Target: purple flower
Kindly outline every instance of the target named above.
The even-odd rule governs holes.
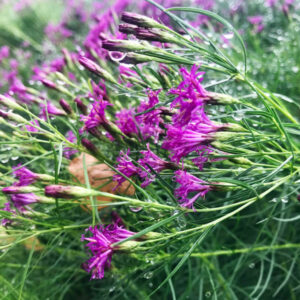
[[[206,182],[182,170],[179,170],[175,172],[175,178],[176,182],[180,185],[179,187],[175,189],[175,195],[178,199],[179,202],[182,207],[193,208],[193,205],[196,200],[200,197],[204,197],[206,193],[212,189],[209,185],[204,185],[207,183]],[[190,193],[193,193],[192,198],[189,198]]]
[[[142,113],[135,118],[139,125],[139,129],[141,133],[144,140],[148,139],[152,137],[154,138],[154,142],[157,143],[160,135],[163,131],[159,125],[163,123],[163,119],[161,117],[161,109],[154,109],[154,106],[159,103],[158,95],[161,91],[154,91],[148,90],[148,101],[141,103],[137,110],[138,113]],[[145,112],[150,109],[152,111]]]
[[[199,147],[196,151],[196,152],[198,155],[196,158],[192,159],[192,162],[201,170],[202,170],[204,165],[208,160],[208,155],[213,152],[213,151],[212,147],[204,145],[200,146]]]
[[[92,226],[85,230],[91,233],[90,237],[86,234],[82,236],[81,241],[87,241],[86,247],[91,251],[92,257],[83,264],[83,268],[88,272],[92,273],[91,279],[102,279],[104,276],[104,270],[110,268],[112,256],[118,247],[114,247],[113,244],[117,242],[121,241],[135,234],[136,233],[124,229],[121,223],[117,221],[110,225],[106,226],[100,225],[92,227]]]
[[[173,123],[181,127],[189,123],[192,115],[194,115],[195,110],[197,109],[210,99],[209,94],[202,86],[201,83],[203,79],[202,75],[206,72],[197,72],[199,66],[194,65],[189,73],[184,67],[180,69],[183,77],[183,81],[176,88],[172,88],[170,91],[171,94],[178,95],[171,104],[171,108],[179,108],[178,112],[173,116]]]
[[[122,151],[120,151],[120,155],[117,159],[118,164],[116,168],[118,171],[128,177],[129,177],[140,174],[139,173],[139,168],[135,166],[132,162],[132,160],[129,156],[130,152],[129,148],[126,153]],[[116,174],[113,176],[113,180],[118,182],[118,186],[127,180],[120,174]]]
[[[108,106],[112,106],[112,104],[107,101],[103,100],[102,96],[99,101],[93,103],[92,108],[88,116],[81,115],[81,119],[85,124],[84,128],[89,130],[97,127],[107,122],[105,115],[105,111]]]
[[[13,173],[19,180],[20,181],[16,184],[19,186],[24,186],[29,185],[33,183],[39,178],[38,175],[28,169],[29,168],[24,167],[20,167],[21,165],[20,163],[18,166],[12,167],[13,169]]]
[[[211,122],[202,109],[202,114],[201,119],[199,116],[195,117],[195,120],[185,127],[179,127],[172,125],[168,125],[167,135],[165,140],[163,143],[162,148],[170,151],[171,153],[170,158],[174,161],[178,163],[182,158],[195,151],[199,153],[203,150],[203,145],[205,146],[214,140],[214,133],[223,128],[227,125],[221,125]]]
[[[24,206],[26,206],[30,204],[38,202],[39,198],[38,196],[33,193],[27,193],[25,194],[15,194],[11,195],[11,200],[16,208],[21,211],[25,210],[24,209]]]
[[[263,19],[263,16],[259,15],[255,15],[257,16],[251,16],[247,18],[249,22],[253,25],[257,25],[261,23],[262,23]]]
[[[267,6],[271,7],[275,6],[275,4],[279,1],[277,0],[265,0],[265,1],[267,5]]]
[[[0,210],[4,211],[11,212],[11,213],[16,214],[16,211],[11,209],[10,207],[10,203],[8,202],[6,203],[4,203],[4,205],[5,207]],[[4,218],[1,221],[1,225],[4,226],[10,225],[12,222],[12,220]]]
[[[27,131],[32,132],[36,132],[40,131],[36,128],[30,125],[25,125],[25,129],[26,127]],[[39,127],[40,126],[37,120],[34,120],[30,122],[31,124]]]
[[[10,48],[7,46],[2,46],[0,49],[0,62],[1,64],[2,60],[8,57],[9,57],[10,53]]]
[[[138,135],[138,130],[136,122],[134,115],[135,114],[135,110],[132,108],[128,109],[123,109],[119,112],[116,115],[116,124],[123,133],[129,136],[134,135]]]
[[[154,171],[159,174],[162,170],[167,169],[175,169],[179,168],[174,164],[163,160],[150,150],[150,147],[148,143],[147,146],[147,151],[143,151],[139,152],[143,155],[143,158],[138,160],[138,163],[146,170],[140,170],[139,172],[139,176],[145,181],[140,186],[145,187],[155,180],[155,174],[153,174],[153,170]]]
[[[66,28],[65,24],[63,22],[59,24],[58,25],[48,24],[45,29],[45,33],[48,37],[53,43],[58,43],[62,42],[65,38],[68,38],[72,36],[72,31]]]
[[[54,116],[64,116],[66,115],[64,111],[61,110],[56,107],[50,102],[48,101],[46,105],[42,103],[41,105],[40,103],[41,108],[40,117],[41,118],[46,121],[47,119],[47,115],[48,113],[49,117]]]
[[[77,150],[69,147],[65,147],[64,150],[64,156],[69,159],[74,155],[79,152],[77,151],[79,150]],[[66,133],[66,139],[72,143],[77,143],[77,138],[75,134],[74,134],[71,130]]]
[[[106,88],[105,84],[101,81],[99,81],[98,85],[93,81],[91,81],[92,88],[93,92],[89,92],[88,96],[96,101],[104,99],[107,99]]]
[[[27,89],[19,78],[17,78],[17,72],[18,74],[17,67],[16,68],[16,69],[11,68],[12,70],[16,70],[14,71],[12,71],[7,78],[10,83],[9,92],[10,95],[15,94],[20,98],[20,100],[26,103],[33,101],[34,101],[34,96],[28,93],[27,94]]]
[[[256,16],[251,16],[247,18],[249,22],[253,25],[254,25],[254,32],[258,33],[262,31],[264,29],[264,25],[262,24],[263,20],[263,16],[258,15]]]

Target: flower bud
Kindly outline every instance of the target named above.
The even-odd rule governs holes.
[[[139,14],[128,12],[123,12],[121,19],[123,22],[135,25],[142,27],[149,28],[147,27],[153,28],[157,27],[158,28],[162,26],[162,25],[153,19]]]
[[[102,42],[102,47],[107,50],[112,51],[128,52],[133,51],[137,51],[144,50],[148,49],[145,45],[140,42],[136,41],[128,40],[119,40],[115,39],[117,40],[106,40]],[[151,47],[150,45],[147,47]]]
[[[77,98],[73,101],[75,102],[78,109],[83,115],[87,115],[88,113],[88,107],[83,103],[81,99]]]
[[[106,80],[113,83],[117,83],[117,82],[110,73],[103,69],[97,64],[91,60],[87,58],[82,56],[78,60],[81,65],[85,68],[89,70],[89,71]]]
[[[78,198],[91,196],[95,196],[99,195],[99,192],[92,190],[76,186],[69,186],[53,185],[49,185],[45,187],[45,195],[49,197],[60,198]]]
[[[55,83],[45,78],[41,80],[42,84],[46,87],[50,88],[51,89],[58,90],[58,89]]]
[[[67,101],[63,99],[62,99],[59,101],[60,105],[67,114],[70,115],[74,114],[74,113],[71,107]]]
[[[176,43],[177,41],[174,37],[174,36],[166,32],[159,29],[154,28],[152,29],[141,28],[137,28],[135,35],[138,39],[150,41],[167,42],[172,42]]]
[[[119,31],[126,34],[135,34],[138,27],[134,25],[128,24],[120,24],[119,27]]]
[[[11,98],[3,95],[0,95],[0,104],[1,104],[11,109],[13,109],[22,110],[23,108],[15,101]]]
[[[20,116],[20,115],[10,112],[5,112],[0,110],[0,117],[2,117],[4,119],[12,121],[19,123],[27,123],[27,120]]]
[[[217,93],[211,92],[207,92],[207,96],[209,97],[208,104],[221,104],[225,105],[230,104],[236,104],[241,102],[238,99],[234,98],[229,95]]]
[[[2,190],[3,193],[8,194],[14,194],[27,193],[31,193],[40,191],[40,189],[36,187],[32,186],[10,186],[8,187],[4,187]]]
[[[121,63],[130,64],[137,64],[146,62],[155,61],[162,63],[169,63],[171,62],[157,57],[154,57],[141,54],[135,53],[127,53],[127,55],[120,61]]]

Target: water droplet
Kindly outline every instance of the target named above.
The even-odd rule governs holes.
[[[151,282],[150,281],[148,285],[150,286],[148,287],[153,287],[153,283]]]
[[[250,269],[252,269],[256,266],[255,265],[254,263],[250,263],[249,266]]]
[[[111,293],[115,290],[115,286],[113,286],[109,289],[109,293]]]
[[[142,207],[129,207],[132,212],[138,212],[142,210],[144,208]]]
[[[241,115],[237,116],[234,116],[233,119],[239,122],[240,121],[243,119],[243,116]]]
[[[5,159],[7,158],[3,159],[2,158],[1,163],[3,163],[3,164],[8,162],[9,159]]]
[[[295,74],[296,73],[299,71],[299,67],[298,66],[294,66],[293,68],[292,66],[292,70]]]
[[[11,160],[14,160],[12,161],[19,159],[19,156],[13,156],[12,155]]]
[[[186,227],[186,222],[184,217],[182,216],[177,218],[177,222],[179,229],[182,229]]]
[[[282,198],[281,201],[283,203],[288,203],[288,199],[284,198]]]
[[[56,81],[58,85],[62,85],[62,86],[66,84],[65,82],[60,80],[56,80]]]
[[[148,279],[152,278],[153,274],[153,272],[149,272],[145,273],[143,277],[146,279]]]
[[[233,38],[234,37],[234,33],[230,32],[228,33],[224,33],[223,35],[227,40],[228,38],[228,40]]]
[[[278,201],[276,200],[278,199],[274,198],[271,200],[269,201],[272,202],[276,203]]]
[[[109,56],[111,60],[117,62],[121,61],[126,57],[127,53],[124,53],[115,51],[111,51],[110,53],[109,51]]]
[[[179,214],[179,210],[174,210],[172,214],[172,215],[176,215]]]
[[[205,294],[206,299],[207,298],[211,297],[211,292],[210,291],[206,291]]]

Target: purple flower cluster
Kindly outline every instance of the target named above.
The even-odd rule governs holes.
[[[112,224],[106,226],[100,225],[92,227],[92,226],[85,230],[90,233],[82,235],[82,241],[87,241],[86,247],[91,251],[92,257],[83,264],[83,268],[88,272],[92,274],[91,279],[102,279],[104,276],[104,270],[110,268],[111,264],[112,254],[118,249],[113,244],[121,241],[135,234],[136,233],[126,230],[119,219]]]
[[[198,158],[194,159],[195,164],[201,169],[207,160],[207,154],[211,153],[212,149],[209,145],[214,139],[214,134],[227,126],[223,124],[218,124],[211,121],[205,112],[204,105],[209,98],[209,94],[202,86],[203,76],[204,72],[198,72],[198,67],[194,65],[189,73],[185,68],[180,69],[184,80],[177,87],[170,90],[170,93],[177,95],[170,107],[177,109],[176,113],[172,117],[172,124],[167,126],[167,132],[166,137],[163,143],[162,148],[170,151],[170,159],[178,164],[181,159],[194,152],[198,154]]]

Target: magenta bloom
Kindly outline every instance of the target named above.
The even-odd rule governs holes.
[[[136,121],[134,116],[135,112],[136,111],[132,108],[128,109],[123,109],[119,112],[116,115],[116,123],[120,130],[125,134],[129,136],[134,135],[138,135],[138,130]]]
[[[11,200],[16,208],[22,211],[24,210],[24,206],[38,202],[39,199],[38,196],[33,193],[28,193],[24,194],[15,194],[11,195]]]
[[[16,214],[16,211],[11,209],[10,204],[9,202],[5,203],[4,204],[4,208],[0,209],[3,211],[12,212],[10,213]],[[10,225],[13,222],[9,219],[3,218],[1,221],[1,225],[4,226]]]
[[[120,151],[120,156],[117,158],[118,164],[116,168],[117,170],[126,176],[129,177],[140,174],[139,173],[139,168],[135,166],[132,162],[132,160],[129,156],[130,152],[129,148],[126,153],[122,151]],[[118,182],[118,186],[127,180],[121,175],[120,174],[116,174],[113,176],[113,180]]]
[[[189,73],[184,67],[180,69],[183,77],[183,81],[176,88],[172,88],[170,91],[171,94],[177,95],[171,105],[172,108],[179,108],[179,111],[173,117],[173,123],[181,127],[189,123],[192,115],[194,115],[194,111],[204,104],[209,98],[208,92],[202,87],[201,83],[203,79],[202,75],[206,72],[197,72],[199,66],[194,65]]]
[[[28,169],[29,168],[23,167],[19,167],[22,165],[20,164],[17,166],[13,167],[13,174],[19,179],[19,183],[18,181],[17,186],[24,186],[29,185],[36,181],[38,179],[38,175]]]
[[[99,81],[98,85],[93,81],[91,81],[92,88],[93,92],[89,92],[88,95],[88,96],[96,101],[100,100],[107,99],[106,87],[104,83],[101,81]]]
[[[92,108],[88,116],[81,115],[81,119],[85,124],[84,128],[89,130],[97,127],[101,125],[102,124],[107,122],[105,115],[105,111],[108,106],[112,106],[112,104],[107,101],[103,100],[103,98],[102,98],[98,101],[93,103]]]
[[[179,162],[182,158],[195,151],[199,153],[203,150],[203,146],[205,146],[214,140],[214,133],[223,128],[226,125],[221,125],[215,124],[211,121],[206,123],[207,122],[192,124],[190,124],[183,128],[177,127],[170,125],[167,131],[167,137],[163,143],[162,148],[170,151],[171,153],[170,157],[172,161]]]
[[[157,143],[160,135],[163,131],[160,127],[163,121],[160,115],[162,110],[158,109],[154,109],[154,106],[159,103],[158,95],[161,91],[154,91],[148,90],[148,101],[141,103],[137,110],[138,113],[144,113],[135,117],[136,120],[139,125],[139,129],[142,135],[144,140],[153,137],[155,143]],[[145,112],[150,109],[152,111]]]
[[[144,157],[143,158],[138,160],[138,163],[146,170],[140,170],[139,172],[139,176],[145,181],[140,186],[145,187],[155,180],[155,175],[152,170],[159,174],[162,170],[167,169],[177,169],[177,166],[174,164],[163,160],[150,150],[150,147],[148,143],[147,145],[147,150],[145,151],[141,151],[141,153]]]
[[[175,172],[175,178],[176,182],[180,185],[179,187],[175,189],[175,195],[178,199],[179,202],[182,207],[193,208],[193,205],[196,200],[200,197],[204,197],[209,190],[213,189],[208,185],[204,185],[207,183],[206,182],[182,170],[179,170]],[[189,197],[192,192],[192,198],[189,198]]]
[[[65,147],[64,150],[64,156],[69,159],[74,155],[79,152],[77,151],[79,150],[77,150],[69,147]],[[69,141],[73,143],[77,143],[77,138],[75,134],[74,134],[71,130],[66,133],[66,139]]]
[[[0,49],[0,62],[1,64],[2,60],[8,57],[9,57],[10,53],[10,48],[7,46],[2,46]]]
[[[111,264],[112,255],[117,248],[112,245],[115,243],[121,241],[135,234],[136,233],[124,229],[120,222],[114,222],[113,224],[106,226],[100,225],[92,227],[92,226],[85,230],[90,232],[92,236],[82,235],[81,241],[87,241],[86,247],[91,251],[92,257],[83,264],[83,268],[88,272],[92,273],[91,279],[102,279],[104,276],[104,270],[109,268]]]
[[[277,0],[266,0],[266,2],[267,6],[271,7],[275,6],[275,4],[279,1]]]
[[[263,16],[258,15],[256,16],[251,16],[247,18],[249,22],[253,25],[254,25],[254,31],[257,33],[261,32],[264,28],[263,21]]]
[[[25,125],[25,129],[26,127],[27,131],[32,132],[36,132],[40,131],[36,128],[30,125]],[[39,127],[40,126],[37,120],[34,120],[30,122],[31,124]]]
[[[54,116],[64,116],[66,115],[65,112],[61,110],[54,106],[51,102],[47,102],[47,104],[46,105],[42,103],[40,106],[41,106],[41,110],[40,117],[41,118],[46,121],[47,119],[47,113],[49,117]]]

